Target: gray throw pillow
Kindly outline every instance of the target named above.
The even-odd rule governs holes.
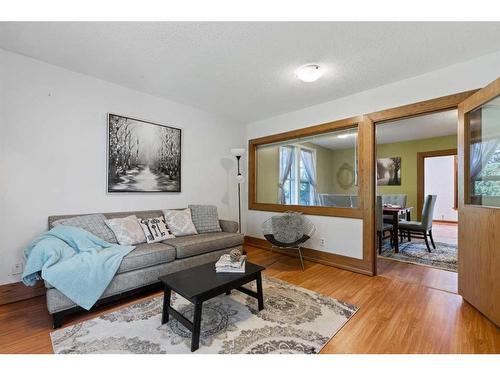
[[[89,215],[76,216],[71,218],[58,220],[53,223],[53,226],[60,225],[66,225],[71,226],[78,227],[85,230],[110,243],[117,243],[117,240],[112,230],[107,226],[105,222],[106,218],[103,214],[91,214]]]
[[[191,210],[192,220],[195,226],[198,233],[202,233],[221,232],[222,230],[219,223],[218,215],[217,211],[217,207],[212,205],[190,205],[188,206]]]

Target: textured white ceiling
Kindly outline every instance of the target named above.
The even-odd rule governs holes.
[[[180,102],[240,121],[249,122],[313,105],[423,73],[500,50],[500,23],[277,23],[273,22],[215,23],[123,23],[35,23],[0,23],[0,47],[131,88]],[[324,77],[315,83],[302,83],[295,78],[294,71],[298,66],[313,62],[321,64],[326,70]]]

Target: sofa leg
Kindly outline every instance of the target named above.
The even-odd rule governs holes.
[[[53,325],[53,329],[57,329],[62,327],[63,318],[63,314],[61,313],[54,313],[53,315],[52,313]]]

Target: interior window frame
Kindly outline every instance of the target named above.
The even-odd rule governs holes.
[[[249,149],[248,210],[277,212],[296,211],[311,215],[345,217],[362,219],[364,215],[366,197],[363,196],[362,187],[364,181],[365,186],[369,186],[373,176],[369,175],[371,169],[369,165],[372,161],[372,157],[361,158],[362,151],[367,148],[374,136],[372,120],[365,116],[354,117],[282,133],[249,140]],[[257,148],[261,146],[313,136],[349,129],[357,130],[355,150],[356,169],[358,172],[357,180],[358,192],[358,203],[357,207],[344,207],[310,206],[295,204],[261,203],[257,201]]]

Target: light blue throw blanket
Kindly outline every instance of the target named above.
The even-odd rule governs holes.
[[[37,273],[41,271],[41,278],[45,280],[75,303],[88,310],[94,305],[112,280],[119,267],[124,256],[133,250],[136,246],[125,246],[109,243],[90,233],[80,228],[62,225],[58,225],[35,239],[24,252],[26,261],[23,277],[24,285],[33,286],[38,278]]]

